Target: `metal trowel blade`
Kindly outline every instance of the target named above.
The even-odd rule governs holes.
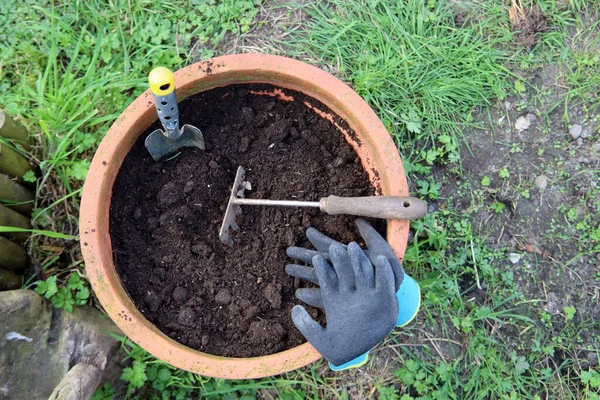
[[[230,227],[237,231],[240,228],[236,222],[236,217],[242,213],[241,207],[233,202],[238,197],[243,197],[245,171],[243,167],[239,166],[236,175],[225,214],[219,233],[219,239],[225,244],[229,246],[233,246],[233,242],[228,232]]]
[[[204,150],[205,146],[202,132],[197,128],[191,125],[185,124],[181,129],[181,135],[176,139],[168,139],[164,134],[163,130],[157,129],[148,136],[145,141],[145,145],[155,162],[163,158],[178,151],[180,149],[186,147],[197,147]]]

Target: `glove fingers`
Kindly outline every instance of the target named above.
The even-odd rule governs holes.
[[[361,235],[365,241],[368,248],[367,254],[372,264],[375,265],[377,257],[381,255],[385,256],[388,260],[394,273],[395,281],[395,289],[398,290],[404,278],[404,271],[401,264],[393,250],[386,240],[366,221],[360,218],[355,221]]]
[[[365,241],[371,257],[375,258],[379,255],[383,255],[389,259],[392,258],[396,258],[395,254],[386,240],[365,220],[360,218],[355,221],[361,235]],[[375,263],[375,259],[370,259],[373,264]]]
[[[307,340],[319,351],[321,347],[321,336],[325,333],[325,329],[310,317],[305,308],[299,305],[295,305],[292,309],[291,313],[293,322],[298,329]]]
[[[377,291],[383,307],[386,307],[387,312],[386,313],[391,319],[382,322],[382,327],[386,327],[386,334],[393,330],[399,318],[399,307],[401,306],[397,297],[394,282],[394,277],[392,268],[387,258],[383,256],[379,256],[375,264],[376,268],[376,291]]]
[[[312,261],[319,284],[321,288],[322,294],[324,297],[333,291],[338,291],[338,278],[335,272],[328,262],[320,255],[316,255]]]
[[[371,288],[375,288],[375,276],[372,264],[357,243],[353,242],[348,245],[348,251],[355,277],[355,285],[357,290]]]
[[[312,288],[300,288],[302,289],[297,289],[295,293],[297,298],[302,301],[314,307],[320,308],[324,308],[323,298],[320,289]]]
[[[306,234],[308,238],[313,245],[319,252],[328,253],[330,245],[337,244],[342,245],[342,244],[332,239],[312,227],[307,229]]]
[[[319,283],[318,279],[314,270],[314,268],[295,264],[288,264],[285,268],[286,273],[291,276],[312,282],[318,285]]]
[[[339,244],[335,244],[329,247],[329,252],[335,272],[337,275],[338,281],[338,285],[340,293],[348,292],[356,289],[354,271],[350,259],[347,248]]]
[[[365,220],[361,218],[357,218],[355,221],[361,235],[369,248],[374,245],[374,242],[381,241],[385,241],[385,239]]]
[[[375,263],[376,267],[376,287],[377,291],[381,291],[384,293],[389,293],[393,296],[395,296],[395,288],[394,281],[395,281],[392,268],[387,258],[383,256],[378,256]]]
[[[293,258],[308,264],[312,264],[312,259],[315,255],[319,255],[323,256],[327,260],[329,260],[329,256],[328,253],[325,253],[294,246],[292,246],[287,248],[286,253],[290,258]]]

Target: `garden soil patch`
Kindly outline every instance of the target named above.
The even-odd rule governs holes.
[[[305,236],[306,228],[312,226],[343,242],[355,241],[360,238],[352,216],[327,216],[317,209],[245,206],[238,220],[240,231],[233,234],[234,247],[230,248],[219,242],[218,233],[238,164],[247,170],[246,179],[253,187],[245,196],[250,198],[316,200],[327,195],[362,196],[376,194],[357,156],[338,129],[306,106],[304,100],[327,111],[322,104],[297,92],[284,90],[296,100],[291,102],[251,93],[274,89],[264,85],[232,85],[198,94],[180,103],[180,121],[199,127],[204,134],[207,150],[187,149],[177,156],[157,163],[152,161],[143,144],[145,137],[159,126],[155,124],[142,135],[126,158],[114,185],[110,216],[110,229],[115,263],[127,292],[144,315],[169,337],[192,348],[212,354],[234,357],[250,357],[270,354],[294,347],[306,341],[291,322],[291,308],[300,302],[294,296],[295,289],[306,283],[288,276],[284,270],[285,264],[293,262],[284,252],[289,245],[309,246]],[[324,323],[324,315],[318,309],[308,308],[313,317]]]

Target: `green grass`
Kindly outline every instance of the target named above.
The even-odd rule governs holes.
[[[471,113],[475,107],[488,104],[490,99],[505,96],[505,79],[507,72],[503,65],[506,55],[496,47],[511,38],[510,33],[495,39],[487,38],[480,24],[465,28],[455,28],[451,9],[443,2],[414,0],[394,2],[376,1],[347,1],[336,0],[328,2],[314,2],[304,8],[311,18],[306,22],[301,36],[290,40],[291,46],[309,52],[314,63],[327,65],[343,79],[351,83],[354,90],[376,109],[398,145],[407,163],[432,165],[440,161],[458,162],[459,158],[457,140],[460,136],[463,125],[470,122]],[[418,148],[429,148],[418,152]]]
[[[424,302],[417,322],[397,331],[375,350],[369,365],[361,370],[332,374],[322,362],[280,376],[250,381],[229,381],[202,377],[166,365],[124,338],[123,345],[132,364],[123,371],[127,398],[302,399],[306,398],[455,399],[599,399],[600,371],[584,363],[587,352],[598,352],[598,342],[585,340],[583,332],[598,332],[598,323],[583,315],[578,305],[566,304],[558,316],[541,311],[542,298],[531,298],[518,283],[520,273],[538,287],[545,283],[532,271],[516,271],[506,260],[508,245],[493,246],[472,219],[479,210],[487,209],[498,219],[510,213],[506,204],[494,198],[501,192],[514,192],[517,198],[529,199],[535,188],[520,177],[520,171],[509,165],[498,165],[496,170],[471,182],[461,175],[460,147],[469,151],[463,131],[474,126],[474,113],[510,96],[519,110],[543,109],[541,118],[548,121],[553,110],[563,110],[562,119],[569,124],[570,108],[580,106],[585,111],[584,122],[599,121],[598,19],[600,11],[596,1],[537,1],[548,18],[549,29],[536,35],[537,43],[530,50],[516,44],[507,13],[508,3],[486,0],[465,3],[438,0],[356,1],[335,0],[290,6],[306,12],[299,29],[290,29],[284,44],[294,55],[328,69],[353,86],[381,117],[397,144],[408,171],[412,191],[428,201],[444,200],[447,206],[411,224],[414,239],[408,247],[403,265],[421,284]],[[192,62],[195,56],[212,56],[228,32],[239,34],[251,29],[260,1],[182,1],[124,0],[57,3],[43,0],[2,1],[0,8],[0,48],[0,105],[10,114],[20,116],[39,142],[32,155],[40,166],[30,251],[51,279],[36,288],[60,307],[67,308],[86,301],[86,285],[75,277],[84,276],[81,254],[69,242],[78,239],[77,216],[82,185],[94,151],[113,120],[146,86],[146,75],[153,66],[162,65],[175,69]],[[595,255],[600,249],[598,189],[589,188],[578,204],[564,204],[565,222],[557,221],[550,232],[543,233],[550,242],[577,238],[577,254],[556,267],[559,277],[581,257]],[[538,90],[527,78],[534,70],[549,65],[560,65],[563,89],[558,97]],[[556,168],[556,182],[574,180],[557,164],[539,166],[544,173]],[[114,390],[107,385],[96,392],[95,399],[113,398]],[[523,153],[523,143],[505,143],[511,155]],[[554,144],[557,149],[576,153],[576,149],[567,141]],[[375,364],[377,355],[392,361],[386,370]],[[589,167],[581,167],[579,174],[599,175]],[[455,183],[453,194],[443,190],[450,180]],[[455,15],[462,14],[463,24],[457,27]],[[548,126],[535,135],[549,135]],[[2,233],[14,228],[0,227]]]

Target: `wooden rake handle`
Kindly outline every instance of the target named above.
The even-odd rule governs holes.
[[[321,211],[331,215],[346,214],[358,216],[387,219],[413,220],[423,217],[427,212],[427,204],[423,201],[415,197],[397,196],[381,196],[359,197],[340,197],[332,195],[321,199],[319,204]]]

